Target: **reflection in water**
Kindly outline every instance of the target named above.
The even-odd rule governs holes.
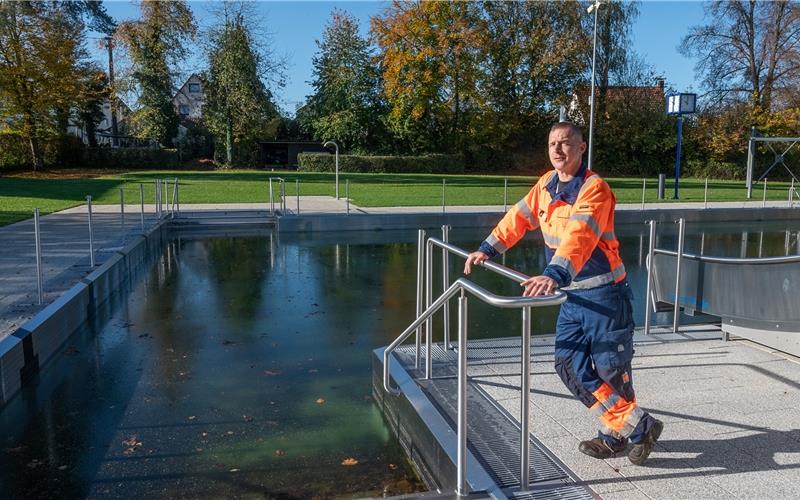
[[[37,379],[0,411],[0,490],[4,497],[148,496],[281,496],[291,498],[394,494],[421,489],[371,399],[371,350],[389,343],[415,318],[416,231],[386,231],[254,238],[179,239],[170,243],[149,272],[125,297],[117,297],[73,337]],[[771,225],[698,227],[688,224],[685,251],[724,256],[782,255],[800,249],[797,225]],[[617,227],[623,256],[635,294],[635,321],[642,324],[645,286],[644,258],[648,245],[645,224]],[[519,335],[519,311],[496,309],[472,300],[469,321],[471,339]],[[533,234],[504,257],[507,266],[534,275],[546,265],[540,236]],[[519,295],[519,285],[482,270],[470,278],[497,294]],[[453,229],[449,239],[469,251],[485,236],[485,230]],[[534,310],[532,329],[537,333],[553,332],[557,308]],[[675,249],[676,225],[661,224],[657,247]],[[434,258],[434,296],[442,292],[441,256]],[[450,257],[450,280],[461,276],[462,259]],[[442,339],[442,319],[434,320],[434,339]],[[662,325],[671,323],[670,313],[659,313],[654,320]],[[450,323],[456,325],[454,306]]]

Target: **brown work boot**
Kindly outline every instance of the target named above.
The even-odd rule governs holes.
[[[655,444],[661,435],[663,428],[663,422],[656,420],[653,425],[642,441],[633,445],[633,446],[628,454],[629,461],[636,465],[643,465],[649,456]]]
[[[618,445],[613,446],[600,438],[594,438],[590,440],[580,442],[579,447],[579,451],[591,457],[599,459],[606,459],[614,457],[618,454],[625,451],[627,447],[627,442],[624,441]]]

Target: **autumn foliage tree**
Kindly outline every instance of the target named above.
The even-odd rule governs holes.
[[[392,131],[410,151],[462,152],[469,140],[473,125],[473,109],[482,107],[482,96],[478,90],[478,50],[480,39],[477,27],[479,5],[469,2],[405,2],[395,1],[382,16],[372,18],[372,28],[379,46],[385,96],[389,106],[388,121]]]
[[[66,133],[66,119],[72,107],[79,105],[80,98],[88,92],[84,85],[94,70],[85,63],[87,56],[83,47],[83,13],[78,2],[72,10],[64,9],[60,2],[0,2],[0,115],[7,128],[0,133],[19,136],[28,144],[30,163],[36,171],[44,166],[44,144]]]

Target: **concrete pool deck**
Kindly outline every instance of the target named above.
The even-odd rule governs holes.
[[[551,498],[563,498],[557,493],[570,485],[586,487],[601,498],[613,500],[762,498],[767,499],[800,499],[800,360],[744,340],[722,342],[718,326],[685,326],[678,335],[665,328],[653,328],[653,334],[645,337],[639,329],[635,336],[634,376],[638,400],[648,411],[665,423],[664,431],[644,467],[632,465],[625,455],[607,460],[596,460],[578,452],[578,442],[596,435],[597,423],[566,389],[554,369],[553,337],[534,337],[531,344],[531,434],[577,477],[561,479],[561,484],[540,485],[552,491]],[[468,352],[468,436],[472,451],[482,457],[486,445],[480,442],[486,414],[495,406],[518,428],[520,409],[520,389],[519,336],[499,339],[470,341]],[[433,381],[416,381],[439,412],[453,413],[455,398],[456,354],[436,362]],[[503,456],[508,456],[497,482],[510,473],[519,478],[519,435],[510,434]],[[396,357],[409,373],[424,375],[413,368],[413,345],[399,349]],[[497,474],[490,458],[481,461],[491,474]],[[538,484],[536,468],[532,468],[532,488]],[[518,486],[503,490],[512,499]],[[537,462],[536,449],[532,450],[533,463]],[[434,353],[443,353],[439,343]],[[483,396],[490,404],[479,404]],[[455,429],[448,436],[455,441]],[[486,428],[487,435],[497,435]]]

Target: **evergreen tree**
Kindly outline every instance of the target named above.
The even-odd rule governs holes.
[[[314,94],[308,97],[306,105],[297,113],[304,127],[311,132],[316,140],[323,141],[333,139],[344,149],[362,153],[379,149],[385,136],[382,118],[383,108],[380,96],[379,75],[371,55],[368,41],[360,36],[358,22],[353,16],[345,12],[334,10],[330,21],[326,27],[321,41],[316,41],[319,50],[313,59],[313,82]]]

